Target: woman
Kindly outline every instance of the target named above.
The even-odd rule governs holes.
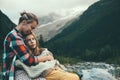
[[[28,35],[25,37],[25,43],[29,49],[29,51],[30,55],[35,56],[33,55],[40,56],[41,56],[41,62],[45,62],[54,61],[54,60],[53,56],[51,52],[44,48],[40,48],[38,44],[38,42],[34,34],[32,33]],[[45,77],[46,80],[80,80],[78,75],[73,73],[65,72],[67,71],[63,70],[63,68],[59,63],[55,63],[55,65],[53,67],[46,70],[42,72],[41,76]],[[49,56],[50,58],[51,59],[48,58]]]
[[[19,60],[23,62],[25,64],[29,66],[35,65],[39,63],[41,60],[41,58],[35,56],[31,56],[28,51],[24,43],[23,36],[28,34],[31,33],[32,30],[36,28],[38,24],[38,20],[37,16],[32,13],[26,12],[22,12],[20,18],[19,17],[19,22],[17,26],[12,30],[8,33],[4,41],[4,51],[2,59],[3,59],[2,72],[3,79],[1,80],[14,80],[14,73],[16,69],[15,68],[15,60]]]

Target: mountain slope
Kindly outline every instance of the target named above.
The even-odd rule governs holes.
[[[51,38],[58,34],[65,28],[67,27],[64,25],[69,25],[70,24],[79,17],[77,16],[72,16],[70,17],[62,18],[49,23],[41,25],[42,26],[37,27],[34,31],[37,37],[39,37],[41,34],[43,36],[43,40],[46,41],[50,40]]]
[[[64,13],[64,14],[67,13],[65,14],[67,15],[62,15],[62,11],[61,13],[51,13],[48,15],[40,18],[39,24],[41,24],[41,25],[37,27],[34,31],[36,34],[38,38],[41,34],[43,36],[43,40],[46,41],[50,40],[52,38],[56,35],[60,33],[63,29],[67,27],[67,25],[70,25],[74,20],[78,19],[80,14],[82,13],[80,9],[78,8],[75,8],[68,10],[65,12]]]
[[[101,1],[97,2],[89,7],[80,17],[80,19],[74,22],[59,34],[55,37],[46,43],[46,47],[47,45],[51,51],[53,51],[54,54],[68,56],[79,56],[81,59],[86,60],[102,61],[112,59],[112,58],[120,56],[119,51],[120,53],[120,21],[120,1],[118,0],[99,0]]]
[[[13,27],[17,26],[3,13],[0,9],[0,46],[1,44],[0,49],[4,48],[3,47],[2,44],[3,46],[3,41],[5,38],[5,37],[9,31],[13,29]]]

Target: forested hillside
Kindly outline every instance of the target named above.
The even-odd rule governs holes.
[[[3,41],[8,32],[12,29],[13,29],[13,27],[17,26],[3,13],[0,9],[0,50],[3,49]]]
[[[89,7],[80,17],[80,19],[75,21],[69,26],[65,29],[59,34],[52,39],[45,43],[45,46],[49,48],[55,55],[66,56],[78,57],[82,59],[82,60],[91,61],[97,61],[120,62],[120,58],[119,60],[120,54],[120,1],[118,0],[101,0],[97,2]]]

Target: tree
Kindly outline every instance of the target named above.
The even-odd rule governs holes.
[[[39,38],[39,43],[41,47],[44,47],[44,43],[43,36],[41,34]]]

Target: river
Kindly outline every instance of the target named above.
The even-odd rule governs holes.
[[[83,74],[82,80],[120,80],[120,66],[119,65],[109,64],[101,62],[97,63],[93,62],[79,62],[79,63],[72,65],[68,65],[66,66],[69,72],[70,71],[74,71],[72,72],[76,71],[80,74]]]
[[[80,75],[82,74],[83,75],[82,80],[120,80],[120,66],[119,65],[109,64],[101,62],[97,63],[93,62],[80,62],[78,63],[73,65],[69,65],[71,64],[66,65],[67,70],[71,72],[77,71]],[[2,80],[1,77],[0,75],[0,80]],[[0,74],[1,76],[1,72]]]

